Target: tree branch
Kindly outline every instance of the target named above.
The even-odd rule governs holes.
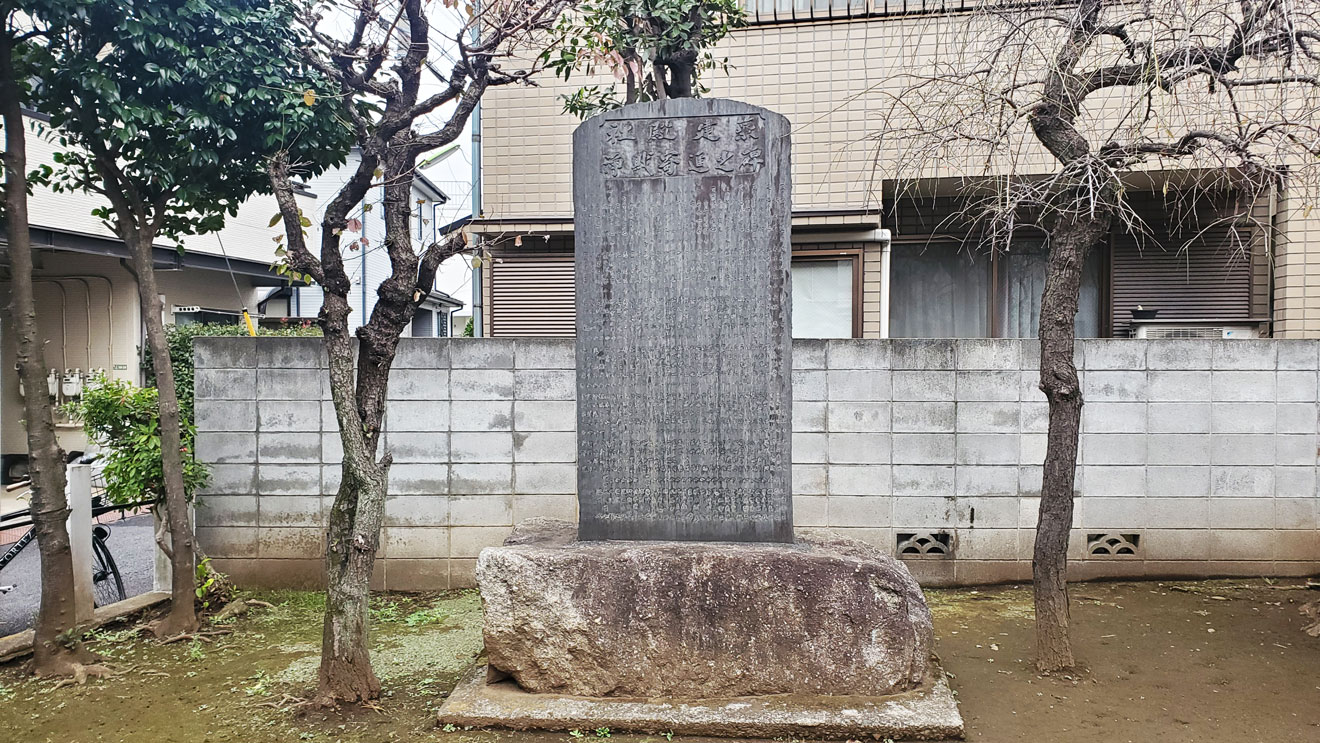
[[[301,222],[302,215],[295,196],[286,153],[280,152],[268,163],[268,171],[285,230],[287,241],[286,250],[290,267],[299,272],[309,275],[318,283],[324,283],[324,274],[320,263],[312,253],[308,250]]]

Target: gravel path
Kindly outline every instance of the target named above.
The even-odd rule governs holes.
[[[142,515],[106,524],[111,532],[106,544],[120,571],[128,597],[149,591],[152,585],[154,547],[151,515]],[[38,609],[40,591],[39,552],[37,545],[33,541],[0,573],[0,585],[14,585],[14,590],[0,596],[0,637],[32,628]]]

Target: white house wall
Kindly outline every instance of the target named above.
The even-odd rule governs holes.
[[[378,287],[391,273],[390,261],[383,244],[385,229],[382,186],[372,186],[363,202],[371,209],[358,206],[351,214],[363,222],[362,233],[345,233],[343,243],[346,247],[353,238],[365,238],[369,244],[354,250],[343,247],[345,269],[352,283],[348,299],[352,311],[349,316],[349,329],[355,329],[365,323],[375,305]],[[353,152],[345,165],[308,181],[308,190],[316,195],[312,227],[309,231],[309,245],[318,244],[320,223],[329,202],[348,179],[360,161],[360,154]],[[320,286],[299,287],[297,301],[290,311],[300,317],[315,318],[324,297]],[[418,200],[426,201],[425,218],[428,223],[423,226],[423,240],[429,244],[437,225],[430,208],[432,196],[414,188],[412,205],[415,214]],[[417,226],[414,221],[411,232],[417,248],[422,241],[417,238]],[[404,334],[408,335],[411,329],[405,329]]]
[[[274,238],[281,229],[268,227],[271,217],[279,210],[272,195],[255,195],[241,205],[237,215],[226,220],[225,228],[216,234],[192,236],[184,241],[186,249],[193,252],[268,263],[276,259]],[[102,196],[86,192],[60,193],[47,188],[34,188],[29,201],[30,221],[32,226],[61,232],[117,239],[116,235],[99,219],[92,215],[93,210],[108,204]],[[35,168],[43,164],[54,165],[53,155],[60,149],[54,142],[46,124],[29,118],[28,157],[30,166]],[[308,210],[313,200],[303,197],[304,210]],[[159,245],[173,245],[168,240],[158,240]]]
[[[140,354],[142,322],[136,280],[117,258],[60,252],[39,251],[34,276],[38,329],[44,343],[44,366],[49,369],[104,369],[114,378],[141,384]],[[164,298],[166,323],[173,323],[172,306],[194,305],[237,312],[245,305],[254,309],[258,291],[246,276],[236,276],[240,292],[236,294],[233,280],[225,273],[190,269],[157,272],[158,287]],[[15,333],[9,306],[10,284],[0,284],[0,299],[5,309],[0,315],[0,450],[7,454],[26,452],[26,435],[15,367],[17,356]],[[59,438],[66,450],[81,450],[87,446],[79,425],[72,424],[60,427]]]

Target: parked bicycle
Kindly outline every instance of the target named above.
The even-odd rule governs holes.
[[[112,530],[107,526],[99,523],[94,525],[92,532],[92,590],[95,607],[105,606],[127,598],[121,574],[107,543]],[[0,514],[0,532],[26,528],[19,538],[0,555],[0,571],[17,557],[36,537],[30,509],[20,509],[9,513]],[[114,511],[125,511],[126,507],[107,503],[102,495],[94,493],[92,507],[93,519]],[[20,498],[30,495],[30,481],[25,481],[6,487],[11,491],[28,488]],[[11,585],[0,585],[0,596],[16,587]]]

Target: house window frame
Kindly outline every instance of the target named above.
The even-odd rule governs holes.
[[[834,262],[842,260],[850,260],[852,265],[852,294],[851,298],[852,320],[851,337],[855,339],[863,337],[863,280],[864,250],[860,247],[834,248],[799,248],[794,246],[791,252],[791,265],[801,262]]]
[[[1099,338],[1113,338],[1112,307],[1112,259],[1114,238],[1112,232],[1102,242],[1091,249],[1101,251],[1101,263],[1099,279],[1100,315]],[[999,329],[999,284],[1002,250],[991,250],[986,268],[989,294],[986,319],[988,332],[985,338],[992,339],[1004,338]],[[895,237],[891,242],[891,246],[955,242],[960,244],[968,237],[941,233],[926,234]],[[882,280],[888,285],[892,283],[892,274],[886,273]],[[885,337],[889,337],[890,328],[884,328]]]
[[[423,304],[415,311],[413,322],[415,322],[417,313],[426,312],[431,313],[431,334],[420,336],[414,335],[410,337],[425,338],[446,338],[450,337],[452,318],[451,320],[452,308],[439,304],[433,305]]]

